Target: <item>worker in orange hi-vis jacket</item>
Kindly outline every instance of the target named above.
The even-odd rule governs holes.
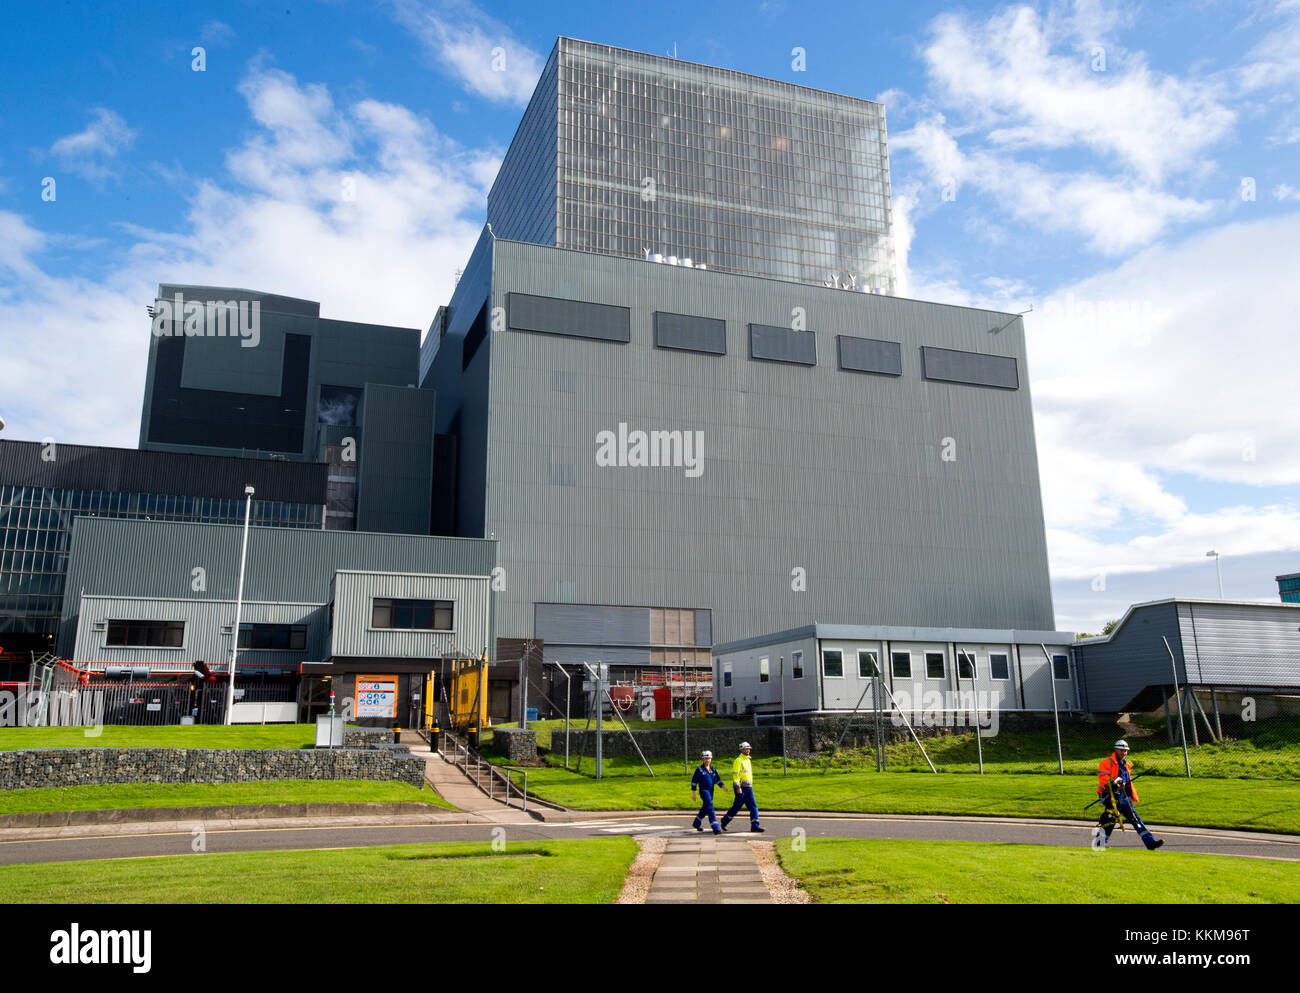
[[[1125,822],[1133,825],[1148,850],[1156,850],[1165,843],[1151,833],[1135,810],[1139,798],[1126,759],[1129,749],[1127,741],[1122,739],[1114,744],[1112,754],[1100,763],[1098,795],[1103,804],[1103,813],[1093,833],[1094,847],[1105,848],[1116,825]]]

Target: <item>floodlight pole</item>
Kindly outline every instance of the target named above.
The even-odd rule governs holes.
[[[1044,654],[1047,665],[1050,686],[1052,693],[1054,724],[1058,750],[1058,773],[1064,776],[1063,756],[1060,731],[1058,704],[1055,686],[1054,660],[1044,644],[1040,643],[1040,647]]]
[[[779,669],[781,697],[781,722],[782,744],[783,776],[788,775],[788,764],[786,742],[785,699],[784,668],[784,656],[779,656]]]
[[[246,485],[244,489],[246,497],[246,508],[242,542],[235,617],[229,658],[227,700],[224,724],[232,725],[235,677],[242,608],[242,596],[244,585],[246,558],[251,510],[251,499],[255,492],[253,485]]]

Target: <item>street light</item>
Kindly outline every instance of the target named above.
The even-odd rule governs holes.
[[[1206,557],[1213,557],[1216,562],[1216,572],[1218,577],[1219,593],[1220,599],[1224,599],[1220,560],[1220,554],[1215,550],[1211,550],[1206,553]]]
[[[236,611],[233,630],[228,671],[228,682],[227,701],[224,724],[232,725],[234,694],[235,670],[241,620],[242,603],[249,525],[251,513],[251,500],[255,491],[253,485],[246,485],[244,489],[246,497],[246,507],[237,594]]]

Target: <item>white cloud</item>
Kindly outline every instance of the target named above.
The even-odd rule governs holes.
[[[86,178],[99,179],[112,175],[111,161],[124,149],[132,144],[139,131],[129,128],[121,116],[109,109],[101,107],[93,110],[95,118],[83,131],[63,136],[54,142],[49,150],[67,169]]]
[[[235,32],[229,25],[217,20],[205,22],[200,31],[200,39],[204,44],[222,46],[230,43],[236,36]]]
[[[498,162],[490,156],[458,146],[407,108],[370,100],[339,107],[325,87],[303,84],[284,73],[253,69],[240,87],[257,127],[244,143],[227,154],[228,175],[202,181],[192,191],[188,213],[174,229],[127,229],[134,242],[105,276],[93,279],[52,274],[72,269],[65,259],[44,261],[55,241],[23,217],[0,211],[0,326],[5,328],[6,361],[0,364],[0,390],[9,438],[57,438],[82,444],[136,445],[149,333],[146,310],[160,282],[243,286],[321,301],[321,312],[330,318],[424,328],[453,290],[453,271],[464,263],[478,236],[487,186]],[[345,180],[352,180],[356,199],[345,198]]]
[[[1282,201],[1300,200],[1300,190],[1285,184],[1278,184],[1273,188],[1272,193],[1275,199]]]
[[[1137,180],[1104,176],[1093,172],[1055,173],[1033,164],[981,150],[964,153],[941,117],[935,117],[889,139],[892,150],[915,153],[927,170],[936,200],[942,198],[946,187],[950,197],[960,197],[964,185],[991,196],[1008,216],[1046,232],[1073,232],[1083,236],[1089,249],[1106,254],[1124,253],[1149,243],[1175,224],[1208,216],[1212,204],[1168,193]]]
[[[1129,53],[1115,46],[1104,46],[1105,70],[1093,70],[1096,59],[1086,39],[1103,37],[1123,21],[1118,10],[1096,3],[1076,3],[1072,17],[1046,20],[1026,5],[1004,9],[980,24],[960,14],[945,14],[932,21],[931,37],[923,52],[930,77],[948,106],[961,109],[980,124],[993,144],[1009,148],[1059,149],[1082,146],[1119,161],[1147,184],[1160,182],[1167,173],[1194,166],[1203,152],[1231,130],[1236,116],[1221,103],[1219,90],[1210,82],[1185,80],[1149,69],[1140,53]],[[1081,50],[1064,51],[1082,40]]]
[[[534,90],[545,61],[544,57],[513,36],[509,29],[468,2],[431,4],[420,0],[394,0],[392,7],[396,20],[417,38],[438,67],[458,77],[468,90],[494,101],[525,105]]]
[[[1300,285],[1291,277],[1293,245],[1300,243],[1300,212],[1284,216],[1227,225],[1192,237],[1175,246],[1150,249],[1113,269],[1060,290],[1025,319],[1051,562],[1056,578],[1089,576],[1096,571],[1144,571],[1186,562],[1220,546],[1236,555],[1300,548],[1300,501],[1251,505],[1250,487],[1300,484],[1300,448],[1287,406],[1300,379],[1300,349],[1294,344],[1294,314],[1300,311]],[[1160,478],[1170,472],[1242,487],[1237,505],[1197,513]]]

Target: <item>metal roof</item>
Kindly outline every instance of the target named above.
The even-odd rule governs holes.
[[[874,641],[898,641],[1015,644],[1046,644],[1063,645],[1073,643],[1074,633],[1060,631],[873,625],[814,624],[714,646],[713,654],[719,654],[807,638]]]
[[[1077,639],[1073,644],[1082,645],[1092,645],[1103,644],[1112,640],[1120,631],[1124,625],[1137,610],[1158,605],[1177,604],[1190,604],[1216,606],[1227,606],[1255,608],[1274,608],[1279,607],[1300,610],[1300,604],[1281,603],[1275,600],[1257,601],[1227,600],[1212,598],[1173,597],[1133,604],[1128,607],[1122,617],[1109,634]]]

